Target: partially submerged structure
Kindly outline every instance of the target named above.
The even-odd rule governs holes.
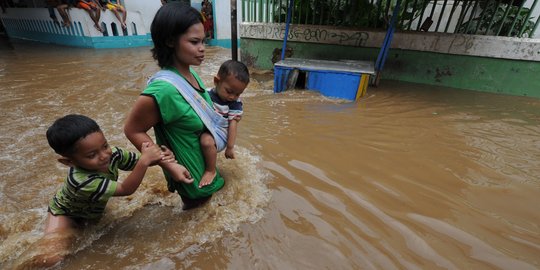
[[[514,0],[480,0],[476,1],[432,0],[403,0],[397,18],[396,28],[381,78],[491,92],[540,97],[540,81],[535,78],[540,72],[540,43],[538,26],[540,9],[539,0],[518,1]],[[387,26],[397,1],[375,0],[294,0],[292,16],[287,45],[287,56],[306,59],[375,61],[385,40]],[[243,10],[240,31],[242,60],[253,66],[264,69],[272,68],[279,59],[276,55],[280,53],[284,36],[288,0],[245,0],[241,2]]]
[[[287,11],[291,10],[291,18],[284,55],[288,58],[334,61],[366,61],[375,63],[383,47],[388,45],[385,68],[378,74],[380,78],[507,94],[540,97],[540,81],[535,78],[540,72],[540,31],[539,27],[540,0],[401,0],[401,8],[396,16],[392,16],[398,0],[293,0],[289,10],[290,0],[212,0],[214,19],[214,37],[208,44],[226,47],[231,47],[231,1],[237,4],[241,60],[249,65],[263,69],[272,69],[281,58],[286,22]],[[7,9],[0,16],[6,32],[10,38],[27,39],[73,46],[96,48],[117,48],[139,46],[151,46],[150,25],[154,15],[161,5],[161,0],[123,0],[128,13],[127,29],[123,30],[111,12],[103,12],[101,18],[102,34],[95,29],[89,16],[82,10],[73,8],[69,11],[72,21],[71,27],[62,27],[51,20],[44,0],[18,0],[27,5]],[[388,25],[392,18],[396,18],[395,31],[390,43],[386,43]],[[201,0],[182,0],[198,7]]]

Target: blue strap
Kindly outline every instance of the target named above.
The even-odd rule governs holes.
[[[172,71],[166,70],[161,70],[155,74],[148,80],[147,85],[156,80],[165,81],[176,87],[179,92],[195,111],[214,138],[218,152],[225,149],[227,142],[227,136],[228,120],[214,110],[213,106],[206,101],[184,78]]]

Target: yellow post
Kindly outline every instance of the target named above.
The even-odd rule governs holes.
[[[360,97],[364,96],[367,90],[367,87],[369,79],[370,74],[362,74],[361,77],[361,79],[358,87],[356,96],[355,100],[358,101]]]

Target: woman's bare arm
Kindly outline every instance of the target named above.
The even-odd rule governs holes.
[[[124,132],[126,136],[137,149],[141,150],[140,148],[143,142],[147,142],[154,143],[151,137],[147,134],[148,130],[154,126],[160,121],[159,112],[157,105],[152,97],[139,95],[127,118],[124,127]],[[177,181],[187,183],[194,182],[187,170],[180,163],[160,161],[158,165],[164,169]]]

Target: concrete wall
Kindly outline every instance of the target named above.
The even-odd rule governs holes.
[[[161,6],[161,0],[121,0],[124,4],[127,11],[128,17],[132,13],[139,14],[146,29],[150,32],[150,26],[156,12]]]
[[[213,0],[214,16],[214,40],[209,44],[227,48],[231,48],[231,13],[230,0]],[[241,0],[237,0],[237,28],[239,32],[240,27],[240,23],[242,20],[242,9]],[[239,40],[240,38],[240,33],[237,33]]]
[[[407,50],[426,51],[441,53],[463,55],[501,58],[510,59],[540,61],[540,39],[532,39],[473,35],[438,33],[414,32],[395,32],[390,48]],[[288,41],[309,43],[342,45],[353,47],[368,47],[379,48],[383,43],[386,32],[343,29],[325,26],[301,25],[291,25],[289,30]],[[242,23],[240,29],[240,37],[247,38],[269,40],[283,40],[285,31],[284,24]]]
[[[467,35],[457,35],[437,33],[396,33],[382,74],[382,79],[391,79],[474,90],[517,95],[540,97],[540,82],[537,78],[540,73],[540,40]],[[289,34],[287,57],[332,60],[346,59],[368,61],[375,61],[386,33],[357,30],[293,25]],[[241,27],[242,48],[240,52],[242,60],[251,66],[264,69],[273,69],[273,63],[279,59],[284,31],[284,25],[280,24],[269,25],[244,23]]]
[[[24,39],[71,46],[102,48],[117,48],[143,46],[151,46],[150,31],[150,26],[155,13],[161,6],[160,0],[130,0],[125,2],[127,13],[127,29],[125,33],[121,29],[120,23],[111,11],[108,10],[101,12],[100,23],[106,30],[103,34],[94,28],[94,24],[89,15],[84,10],[77,8],[71,8],[68,13],[72,22],[71,27],[62,27],[52,21],[49,17],[48,8],[8,8],[5,13],[0,13],[0,18],[6,30],[7,35],[11,38]],[[61,17],[55,9],[57,19],[61,22]]]

